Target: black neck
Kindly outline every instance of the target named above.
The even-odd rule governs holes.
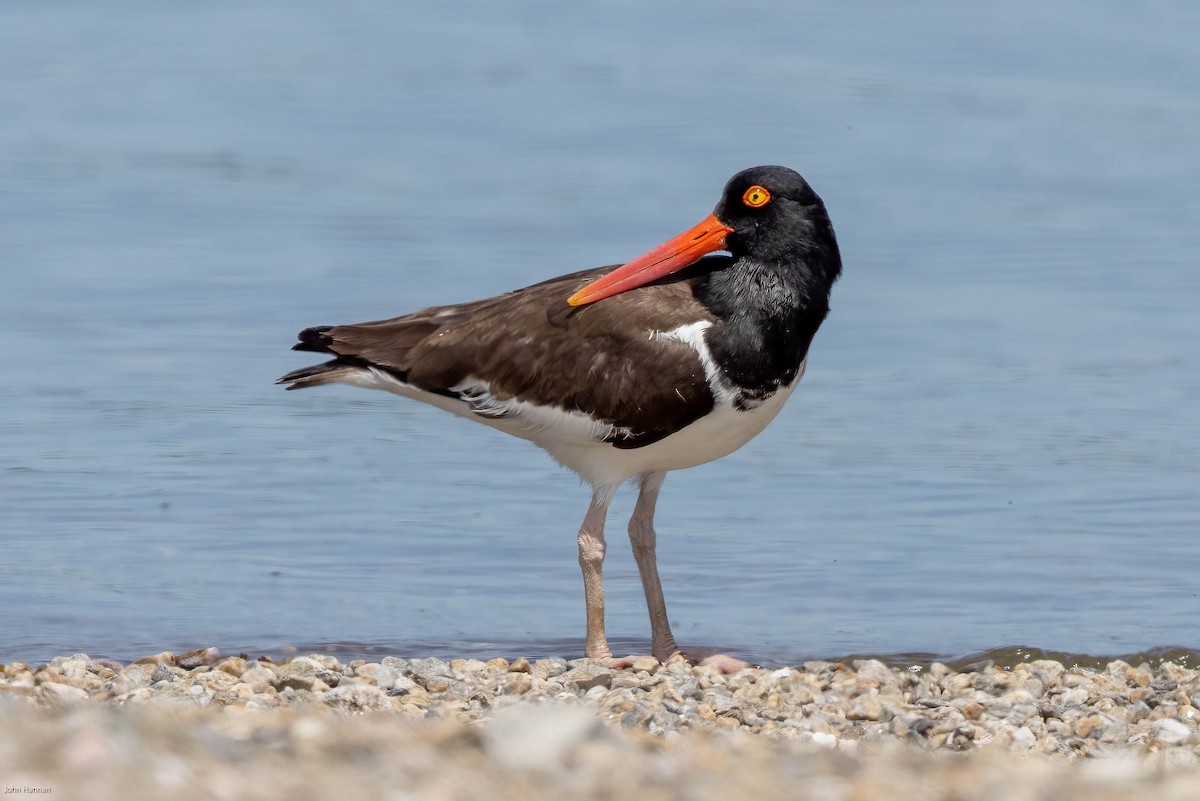
[[[752,397],[764,397],[793,382],[805,358],[812,340],[828,313],[830,290],[840,271],[840,260],[834,243],[832,248],[811,249],[802,254],[793,254],[785,261],[760,261],[744,254],[727,260],[725,266],[709,273],[699,299],[718,317],[718,323],[705,334],[715,360],[732,382]]]

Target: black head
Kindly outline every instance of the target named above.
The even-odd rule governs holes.
[[[696,263],[701,257],[716,250],[728,250],[734,258],[734,264],[761,265],[794,273],[798,283],[824,288],[825,294],[842,269],[836,241],[823,202],[797,172],[781,166],[762,166],[741,171],[726,184],[723,197],[713,214],[688,230],[583,287],[566,300],[570,306],[585,305],[647,284]]]
[[[771,263],[790,262],[818,255],[834,257],[837,262],[834,277],[840,269],[836,240],[824,203],[799,173],[783,166],[760,166],[744,170],[731,178],[725,186],[723,197],[714,210],[714,216],[734,230],[726,236],[726,248],[734,257],[747,256],[757,261]]]

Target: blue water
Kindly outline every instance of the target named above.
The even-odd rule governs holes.
[[[1144,6],[1088,2],[807,8],[804,4],[614,3],[599,9],[547,3],[332,4],[258,1],[232,4],[65,3],[7,6],[0,40],[0,312],[6,343],[0,402],[0,662],[82,651],[119,657],[204,645],[253,652],[298,648],[468,655],[581,653],[584,610],[574,542],[588,492],[529,444],[393,397],[343,387],[286,394],[271,382],[307,359],[287,350],[302,326],[373,319],[511,289],[567,271],[629,259],[708,214],[729,174],[757,163],[799,168],[829,204],[847,266],[800,390],[766,434],[726,460],[669,477],[659,509],[660,564],[679,641],[778,663],[854,653],[964,655],[1017,644],[1071,653],[1122,654],[1163,646],[1200,647],[1200,157],[1200,7],[1180,0]],[[606,578],[609,632],[622,648],[644,651],[648,625],[624,530],[628,497],[614,504]]]

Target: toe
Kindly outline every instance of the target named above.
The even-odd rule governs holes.
[[[725,654],[714,654],[704,658],[699,662],[699,666],[712,667],[724,674],[731,674],[752,666],[747,662]]]

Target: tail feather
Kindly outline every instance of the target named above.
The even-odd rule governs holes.
[[[296,351],[306,351],[322,353],[335,353],[332,349],[333,337],[327,333],[334,327],[329,325],[306,328],[298,334],[299,342],[291,348]]]
[[[292,390],[322,385],[328,383],[337,382],[362,369],[364,365],[352,363],[347,360],[338,358],[321,364],[298,369],[290,372],[278,379],[277,384],[286,384],[286,390]]]
[[[406,317],[348,326],[317,326],[304,329],[298,335],[298,341],[291,350],[329,354],[336,358],[322,364],[306,367],[287,373],[277,383],[287,385],[287,389],[299,389],[347,380],[364,370],[374,370],[386,372],[402,382],[407,381],[409,372],[406,357],[409,350],[442,325],[431,321],[423,315],[411,315]]]

